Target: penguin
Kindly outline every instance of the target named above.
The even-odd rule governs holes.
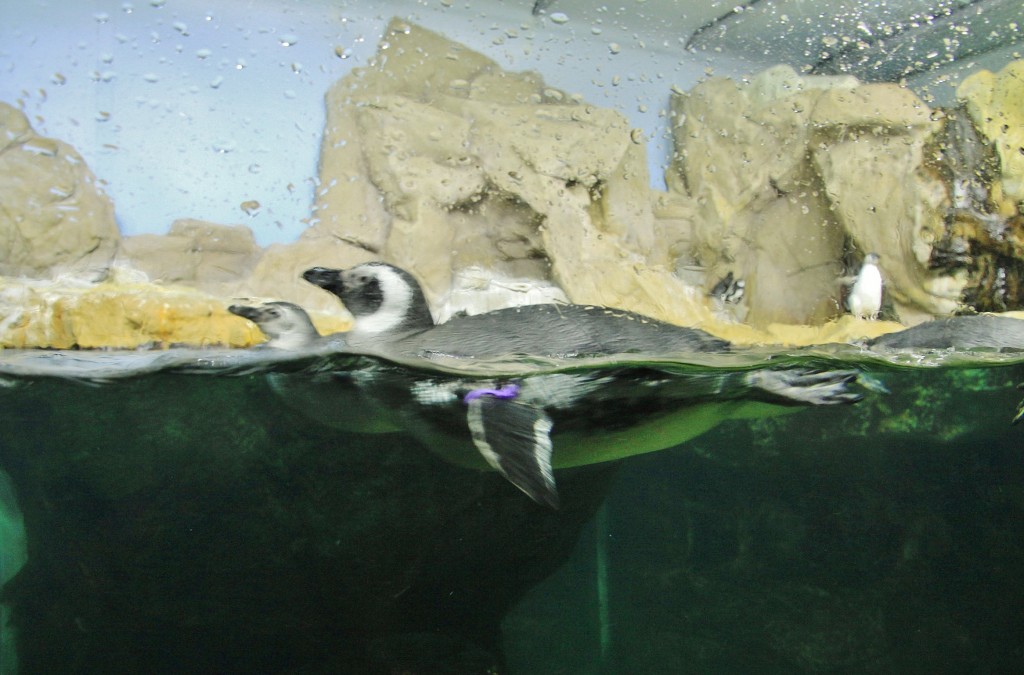
[[[596,306],[569,304],[539,304],[505,308],[480,314],[455,316],[445,323],[435,325],[419,283],[407,272],[387,263],[373,262],[342,270],[315,267],[304,272],[303,278],[337,296],[354,318],[353,329],[346,335],[350,344],[388,343],[404,355],[418,357],[491,358],[511,356],[570,358],[628,353],[667,354],[728,351],[730,344],[699,329],[678,326],[625,310]]]
[[[434,321],[419,283],[407,271],[384,263],[371,262],[345,270],[316,267],[306,270],[302,276],[305,280],[330,292],[341,299],[345,307],[353,316],[355,321],[348,335],[349,341],[356,342],[366,339],[401,335],[428,329],[434,326]]]
[[[865,256],[860,270],[855,279],[847,299],[847,304],[851,314],[858,318],[877,319],[881,306],[883,281],[878,265],[880,258],[876,253],[870,253]]]
[[[232,305],[227,308],[229,312],[249,320],[256,324],[267,338],[267,342],[263,343],[262,347],[277,349],[301,349],[310,347],[318,343],[321,337],[312,322],[307,312],[299,306],[289,302],[273,301],[258,307],[242,305]]]
[[[868,341],[868,347],[879,349],[944,349],[967,350],[987,349],[1002,350],[1024,350],[1024,320],[1006,316],[986,315],[971,315],[941,318],[926,322],[901,331],[885,334]]]
[[[708,294],[711,297],[719,300],[724,303],[736,304],[742,300],[745,290],[745,281],[742,279],[735,279],[732,271],[729,271],[726,276],[719,280],[714,286]]]
[[[862,397],[847,386],[857,378],[854,371],[815,371],[804,368],[745,370],[708,370],[682,375],[668,367],[618,365],[610,367],[534,373],[488,377],[472,377],[430,372],[418,366],[416,372],[381,366],[373,376],[361,376],[357,384],[374,410],[391,416],[395,427],[406,430],[432,448],[452,449],[464,442],[487,464],[535,501],[556,509],[559,501],[552,468],[605,461],[677,445],[731,417],[765,416],[764,404],[785,407],[853,403]],[[339,297],[354,317],[354,328],[346,335],[349,348],[405,364],[440,359],[466,361],[519,357],[516,363],[535,363],[537,359],[573,359],[634,353],[671,355],[727,352],[731,344],[698,329],[681,327],[621,309],[568,304],[529,305],[452,318],[445,323],[434,324],[418,281],[405,271],[385,263],[368,263],[344,270],[317,267],[306,271],[302,277]],[[553,458],[554,438],[559,439],[559,457]]]

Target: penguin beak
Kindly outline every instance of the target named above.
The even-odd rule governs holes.
[[[342,270],[319,267],[315,267],[306,270],[302,275],[303,279],[319,287],[329,290],[335,290],[339,291],[343,288],[341,275]]]
[[[232,305],[227,308],[229,312],[236,315],[250,320],[256,322],[260,312],[259,308],[240,305]]]

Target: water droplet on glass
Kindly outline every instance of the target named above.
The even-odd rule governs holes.
[[[303,68],[302,64],[298,62],[293,62],[291,65],[291,71],[297,74],[302,72]]]
[[[352,50],[349,48],[345,48],[338,46],[334,50],[335,55],[341,59],[345,59],[349,58],[352,54]]]
[[[256,200],[248,200],[241,203],[240,206],[241,210],[250,216],[254,216],[261,209],[261,204]]]
[[[560,12],[556,12],[551,14],[549,18],[553,23],[558,24],[566,24],[569,20],[569,16],[564,13]]]
[[[66,83],[67,79],[64,75],[58,72],[53,74],[51,78],[51,83],[58,85],[62,85]]]
[[[95,117],[96,121],[101,122],[105,122],[110,119],[111,115],[108,111],[98,111]]]
[[[159,81],[159,77],[154,73],[149,73],[143,74],[143,79],[147,82],[151,83],[155,83]]]
[[[166,2],[166,0],[150,0],[150,5],[153,7],[158,8],[163,6]]]
[[[109,13],[100,12],[93,15],[95,20],[99,23],[105,23],[109,21],[110,17]]]
[[[216,89],[220,87],[224,80],[223,76],[216,76],[210,83],[210,87]]]
[[[172,26],[174,29],[184,36],[188,36],[188,29],[186,23],[179,21],[177,21],[172,24]]]
[[[99,57],[103,63],[111,63],[114,59],[113,54],[109,53],[104,53]]]
[[[247,65],[246,61],[244,59],[240,58],[239,58],[236,63],[235,68],[236,70],[240,70],[244,69]]]
[[[284,91],[284,97],[288,99],[294,99],[298,96],[294,90],[289,89]]]
[[[201,59],[206,59],[212,55],[212,50],[205,48],[196,51],[195,55]]]
[[[122,11],[131,14],[134,10],[134,5],[130,2],[124,2],[121,6]]]
[[[248,166],[248,172],[255,175],[261,173],[262,167],[257,163],[253,163]]]
[[[609,50],[612,55],[621,53],[621,46],[617,43],[614,42],[609,44]]]
[[[592,26],[594,27],[591,27],[591,33],[594,35],[601,35],[603,31],[600,27],[596,26]]]
[[[298,36],[294,34],[288,33],[289,34],[284,34],[279,37],[279,42],[282,46],[286,47],[290,47],[298,42]]]
[[[105,82],[111,82],[116,76],[116,72],[107,70],[99,73],[99,77],[100,81]]]
[[[213,143],[212,147],[214,151],[220,154],[226,154],[231,152],[237,147],[234,141],[221,139]]]

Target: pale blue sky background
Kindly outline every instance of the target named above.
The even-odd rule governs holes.
[[[0,0],[0,99],[24,109],[38,132],[67,141],[80,151],[114,200],[122,233],[165,232],[174,218],[193,217],[226,224],[243,223],[251,227],[262,245],[297,238],[310,214],[324,112],[323,96],[333,82],[371,57],[390,17],[402,16],[478,49],[510,70],[538,70],[550,84],[622,112],[651,137],[652,184],[661,185],[668,144],[665,110],[672,85],[690,88],[712,64],[702,57],[686,54],[678,44],[649,43],[650,37],[624,31],[613,15],[561,23],[529,14],[530,3],[389,0],[385,2],[231,0]],[[727,74],[747,66],[716,61],[715,74]],[[263,207],[251,217],[239,205],[255,199]]]

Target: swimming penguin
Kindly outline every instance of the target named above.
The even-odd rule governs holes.
[[[304,309],[292,303],[280,301],[267,302],[259,307],[240,305],[230,305],[227,311],[256,323],[268,340],[262,346],[279,349],[302,349],[316,344],[321,337]]]
[[[883,283],[881,273],[878,267],[880,259],[876,253],[869,253],[865,257],[860,270],[854,282],[846,301],[851,314],[859,318],[876,319],[881,308]]]
[[[932,320],[904,330],[882,335],[867,342],[871,348],[901,349],[951,349],[966,350],[977,349],[1024,350],[1024,320],[1004,316],[984,315],[950,317]]]
[[[406,430],[432,447],[450,451],[464,441],[492,467],[537,502],[557,508],[558,498],[552,468],[610,460],[677,445],[729,418],[765,416],[764,403],[780,406],[825,405],[855,402],[862,396],[846,388],[857,376],[851,371],[816,372],[803,368],[688,372],[684,375],[665,367],[621,365],[538,373],[487,377],[468,377],[424,371],[422,366],[414,373],[381,366],[373,376],[360,376],[358,384],[373,409],[394,419],[395,428]],[[355,318],[348,344],[404,363],[441,358],[473,360],[511,356],[570,358],[631,353],[670,354],[728,351],[729,343],[697,329],[679,327],[624,310],[578,305],[531,305],[454,318],[434,326],[420,287],[410,274],[384,263],[368,263],[346,270],[312,268],[302,277],[338,295]],[[553,433],[560,450],[553,459]]]
[[[422,357],[445,356],[460,358],[478,358],[517,355],[563,358],[629,353],[664,354],[726,351],[730,344],[699,329],[676,326],[625,310],[570,304],[540,304],[506,308],[481,314],[455,317],[435,326],[418,282],[404,270],[384,263],[366,263],[347,270],[313,268],[303,273],[303,278],[335,294],[354,317],[353,329],[347,334],[350,344],[371,341],[377,345],[386,341],[405,355]]]
[[[347,338],[354,343],[365,338],[395,336],[428,329],[435,325],[427,303],[419,284],[409,273],[396,267],[382,263],[367,263],[345,270],[317,267],[306,270],[302,275],[305,280],[338,296],[355,320]]]

